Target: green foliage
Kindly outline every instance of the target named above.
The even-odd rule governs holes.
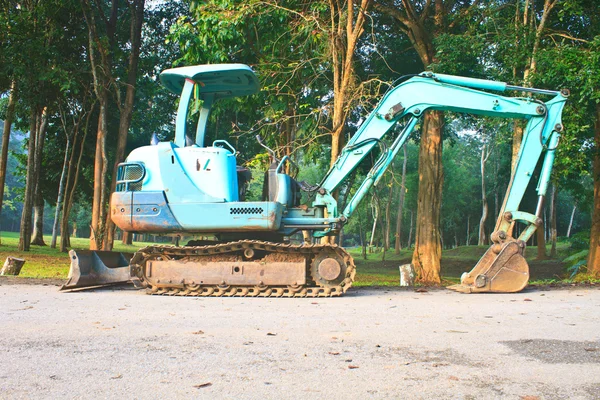
[[[590,239],[589,235],[590,235],[589,231],[581,231],[571,236],[567,241],[572,249],[577,250],[585,249],[589,248]]]

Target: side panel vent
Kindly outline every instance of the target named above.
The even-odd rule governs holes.
[[[130,163],[123,163],[119,164],[117,176],[118,177],[116,191],[140,191],[142,186],[142,181],[146,173],[145,168],[142,163],[134,162]]]
[[[236,208],[230,208],[230,214],[232,215],[253,214],[262,214],[263,212],[263,208],[257,207],[238,207]]]

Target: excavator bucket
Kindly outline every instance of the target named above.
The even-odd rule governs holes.
[[[529,268],[523,253],[524,247],[524,243],[520,241],[512,241],[501,244],[497,243],[491,246],[471,271],[462,275],[460,284],[451,286],[448,288],[465,293],[489,292],[502,293],[511,293],[518,292],[527,286],[529,278]]]
[[[60,291],[70,291],[87,288],[100,287],[120,283],[130,282],[129,261],[133,255],[129,253],[125,253],[106,251],[76,250],[69,251],[71,262],[70,270],[68,276],[68,281],[61,287]]]

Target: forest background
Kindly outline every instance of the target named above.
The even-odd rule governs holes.
[[[300,167],[299,179],[317,184],[345,144],[385,92],[400,76],[419,73],[424,70],[503,81],[530,87],[572,90],[563,116],[564,128],[543,216],[544,224],[529,244],[538,247],[537,258],[556,257],[557,243],[567,243],[576,255],[572,263],[600,275],[600,6],[596,0],[499,0],[265,1],[51,0],[5,1],[0,6],[0,115],[3,130],[0,158],[1,231],[19,231],[19,250],[48,245],[67,251],[71,237],[90,237],[90,249],[112,249],[115,240],[131,241],[131,235],[115,228],[109,217],[109,193],[114,190],[116,165],[134,148],[149,144],[153,134],[163,141],[172,139],[177,99],[158,83],[158,74],[174,66],[214,63],[246,63],[257,72],[263,87],[258,95],[217,103],[209,121],[208,140],[227,139],[241,152],[237,162],[252,169],[256,178],[268,167],[269,157],[253,137],[259,133],[280,156],[289,155]],[[439,282],[441,249],[488,244],[522,137],[523,124],[501,120],[430,111],[380,183],[363,202],[339,239],[346,246],[361,246],[365,257],[368,252],[413,249],[413,259],[423,281]],[[376,153],[337,194],[341,206],[358,186],[376,158]],[[538,199],[533,186],[525,196],[521,209],[533,211]],[[261,180],[253,180],[249,196],[260,197]],[[146,234],[145,241],[171,240]],[[46,244],[43,234],[52,234],[51,242]]]

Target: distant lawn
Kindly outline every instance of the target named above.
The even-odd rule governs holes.
[[[66,279],[70,265],[70,261],[68,253],[61,253],[59,250],[60,236],[58,239],[56,249],[50,248],[51,239],[51,235],[44,235],[44,240],[47,246],[38,246],[32,245],[30,252],[18,252],[19,233],[15,232],[1,232],[0,261],[3,264],[6,257],[11,256],[27,260],[19,276],[26,278],[47,278]],[[136,242],[132,245],[124,245],[119,241],[115,241],[114,251],[127,252],[132,253],[152,243]],[[73,249],[89,249],[89,238],[71,238],[71,244]]]
[[[357,267],[356,286],[397,286],[399,282],[399,265],[412,263],[412,250],[401,250],[398,256],[393,250],[386,252],[385,261],[382,261],[383,252],[367,253],[367,260],[362,259],[361,248],[354,248],[349,250],[355,261]],[[472,269],[487,250],[489,246],[461,246],[454,249],[445,250],[442,252],[441,271],[443,280],[442,284],[447,285],[458,283],[463,272],[467,272]],[[561,260],[568,252],[568,244],[559,244],[558,251],[559,259],[536,260],[536,248],[527,248],[526,257],[530,267],[530,281],[540,281],[559,280],[565,277],[564,265]],[[549,246],[547,252],[551,251]]]
[[[26,261],[19,277],[28,278],[43,278],[66,279],[69,270],[70,262],[68,254],[49,247],[51,236],[43,236],[47,246],[31,246],[31,252],[21,252],[17,251],[19,236],[17,232],[1,232],[0,263],[8,256],[23,257]],[[348,250],[354,258],[357,267],[356,286],[397,286],[399,282],[399,266],[410,263],[412,258],[412,250],[402,250],[399,255],[394,254],[393,250],[386,252],[386,260],[382,262],[382,252],[367,254],[367,260],[362,259],[361,248],[353,248]],[[458,283],[462,273],[471,270],[487,249],[487,246],[464,246],[449,250],[444,250],[442,254],[442,272],[444,285]],[[539,281],[558,280],[565,278],[564,265],[560,260],[535,260],[536,254],[535,248],[528,248],[527,257],[530,267],[531,281]],[[131,245],[124,245],[119,241],[115,241],[114,251],[133,253],[141,248],[155,243],[135,242]],[[89,238],[71,238],[72,249],[89,249]],[[558,252],[561,259],[565,257],[568,252],[568,244],[559,244]]]

